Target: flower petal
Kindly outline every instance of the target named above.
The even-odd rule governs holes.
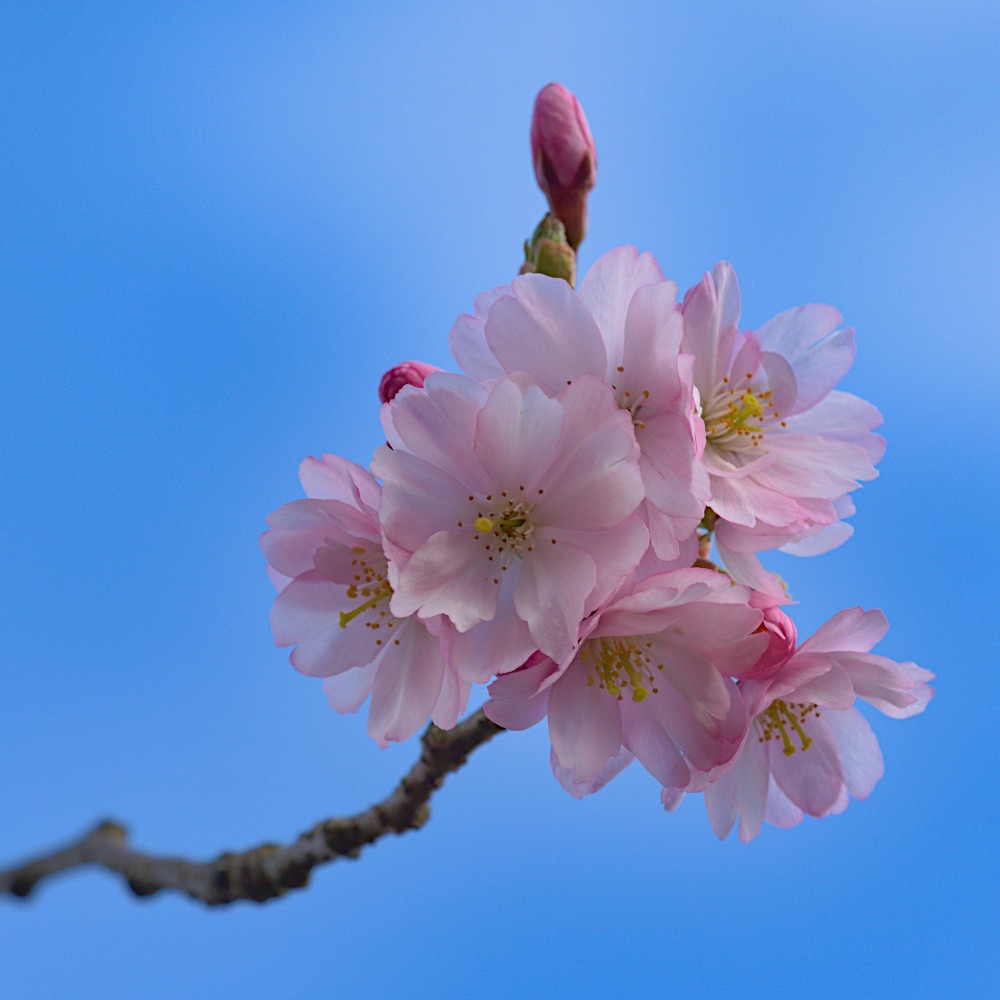
[[[537,386],[522,387],[510,380],[501,380],[494,384],[487,399],[475,420],[474,454],[492,482],[505,485],[512,490],[516,484],[524,485],[526,494],[534,494],[538,484],[536,478],[547,470],[557,457],[563,432],[564,408],[556,400],[548,396]]]
[[[832,736],[839,750],[841,770],[848,789],[856,799],[866,799],[884,773],[884,763],[877,740],[867,721],[856,709],[824,712],[819,722],[825,725]]]
[[[827,728],[816,724],[821,721],[810,717],[803,725],[812,742],[805,750],[798,749],[790,754],[784,753],[780,741],[769,740],[766,744],[770,769],[781,789],[794,804],[810,815],[820,817],[828,814],[840,798],[843,782],[838,748]]]
[[[572,771],[563,766],[555,752],[554,747],[550,752],[550,763],[555,776],[565,790],[575,798],[580,799],[599,790],[634,760],[632,753],[627,748],[622,747],[617,756],[608,760],[597,774],[595,778],[588,782],[578,783],[573,781]]]
[[[536,662],[496,678],[488,689],[492,699],[483,706],[488,718],[507,729],[520,730],[529,728],[544,718],[548,710],[548,702],[551,685],[544,683],[559,671],[557,665],[548,657],[539,657]]]
[[[584,304],[564,280],[528,273],[513,281],[513,295],[500,297],[491,308],[485,326],[486,342],[506,373],[528,372],[552,393],[559,392],[569,380],[588,374],[604,377],[606,368],[606,349],[596,323]]]
[[[621,704],[623,742],[647,771],[663,786],[680,789],[686,788],[690,781],[690,772],[688,765],[674,741],[674,732],[665,713],[653,711],[647,703],[637,704],[626,698]],[[663,690],[658,694],[649,696],[647,702],[662,701]],[[612,700],[607,693],[601,692],[605,699]]]
[[[798,392],[794,408],[783,411],[790,415],[802,412],[819,402],[850,369],[855,356],[854,331],[848,328],[834,332],[843,318],[833,306],[822,304],[808,304],[784,311],[766,323],[755,332],[763,349],[783,356],[794,369]]]
[[[545,530],[536,534],[535,551],[523,560],[522,574],[514,599],[514,605],[520,618],[526,621],[537,648],[558,661],[569,653],[577,640],[579,626],[584,616],[584,605],[598,578],[593,558],[587,553],[565,541],[553,545],[554,537]]]
[[[405,623],[405,633],[401,632],[396,641],[385,646],[378,664],[366,732],[384,748],[389,742],[407,739],[426,723],[441,692],[444,668],[439,641],[420,623],[412,620]]]
[[[607,252],[592,265],[579,289],[579,297],[595,319],[608,349],[608,359],[622,359],[627,315],[637,291],[644,286],[661,284],[668,285],[653,255],[648,252],[640,253],[635,246],[622,246]],[[672,297],[676,298],[676,286],[672,287]]]
[[[888,629],[888,624],[883,613],[877,609],[863,611],[859,606],[840,611],[819,628],[808,640],[800,646],[800,651],[809,653],[850,651],[867,653],[873,646],[883,638]]]
[[[595,781],[606,762],[618,756],[622,746],[621,716],[616,700],[594,686],[588,688],[586,670],[578,660],[573,662],[561,679],[552,686],[549,697],[549,729],[553,749],[560,763],[567,771],[569,779],[573,784],[585,784]]]
[[[468,530],[438,531],[423,543],[399,572],[398,583],[390,605],[394,614],[402,619],[417,612],[423,619],[443,614],[448,616],[459,631],[466,631],[482,621],[492,619],[497,609],[497,588],[484,568],[485,562],[483,550]]]
[[[342,673],[323,678],[323,689],[332,708],[340,714],[350,714],[356,712],[370,694],[373,686],[378,666],[374,661],[369,664],[348,670]]]

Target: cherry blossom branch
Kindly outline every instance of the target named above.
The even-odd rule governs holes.
[[[431,724],[422,735],[420,757],[387,798],[356,815],[323,820],[288,845],[265,844],[240,853],[226,853],[206,862],[147,855],[129,846],[125,827],[114,821],[102,821],[74,844],[0,872],[0,895],[29,896],[40,882],[59,873],[86,865],[97,865],[120,874],[136,896],[148,896],[169,888],[213,906],[243,899],[261,903],[281,896],[289,890],[305,887],[314,868],[342,857],[357,858],[363,848],[390,833],[400,834],[423,826],[429,815],[429,800],[448,774],[461,768],[470,753],[502,730],[479,710],[447,732]]]

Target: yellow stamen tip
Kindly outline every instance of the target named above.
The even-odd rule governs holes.
[[[491,519],[483,516],[475,518],[474,527],[477,532],[486,533],[492,531],[494,524]]]

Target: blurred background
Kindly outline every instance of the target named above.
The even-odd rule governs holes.
[[[309,889],[263,906],[240,904],[214,912],[172,893],[138,901],[109,873],[82,870],[47,884],[27,903],[0,899],[0,992],[4,997],[653,996],[997,996],[996,725],[987,679],[997,667],[996,605],[987,570],[995,556],[997,296],[1000,291],[1000,10],[994,2],[681,3],[245,3],[4,4],[0,13],[0,290],[4,664],[0,678],[0,867],[76,835],[101,816],[122,818],[141,848],[199,858],[293,836],[322,817],[361,809],[385,794],[417,755],[416,741],[381,751],[364,734],[364,717],[336,717],[315,681],[297,675],[268,632],[272,592],[256,542],[269,511],[300,495],[295,469],[303,456],[332,450],[365,464],[380,441],[375,387],[387,366],[410,357],[450,367],[446,333],[478,292],[510,280],[545,205],[531,173],[527,131],[534,94],[559,79],[580,96],[599,148],[599,172],[581,266],[623,242],[651,250],[683,291],[720,257],[732,260],[742,283],[745,327],[801,302],[831,301],[858,331],[858,361],[843,386],[882,408],[889,445],[879,479],[856,494],[855,538],[826,557],[769,561],[791,583],[802,636],[845,606],[883,607],[893,627],[878,651],[937,671],[937,697],[924,716],[905,722],[874,717],[888,771],[870,799],[838,817],[719,844],[697,797],[665,815],[653,780],[636,765],[587,802],[572,801],[550,776],[545,728],[498,737],[445,785],[426,828],[319,871]]]

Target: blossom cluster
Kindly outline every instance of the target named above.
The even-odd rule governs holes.
[[[888,626],[880,611],[844,610],[799,644],[782,581],[762,567],[758,554],[772,548],[808,557],[846,540],[852,490],[873,477],[884,446],[875,407],[835,387],[854,360],[854,336],[830,305],[806,305],[780,314],[755,331],[739,329],[740,293],[732,266],[718,264],[680,299],[651,254],[623,246],[598,259],[577,291],[561,279],[531,273],[481,295],[450,331],[450,346],[463,375],[411,362],[388,371],[380,389],[385,440],[367,469],[334,455],[306,459],[299,470],[306,496],[272,513],[261,543],[279,593],[272,614],[273,633],[299,671],[320,678],[336,711],[353,713],[370,697],[367,731],[381,745],[408,738],[429,720],[450,729],[464,710],[473,684],[490,684],[486,715],[506,729],[521,730],[547,719],[555,778],[575,797],[596,791],[635,759],[658,781],[668,810],[689,793],[703,793],[714,832],[753,839],[764,820],[781,827],[844,810],[850,796],[865,798],[883,773],[881,753],[857,699],[897,719],[920,712],[931,696],[929,671],[870,653]]]

